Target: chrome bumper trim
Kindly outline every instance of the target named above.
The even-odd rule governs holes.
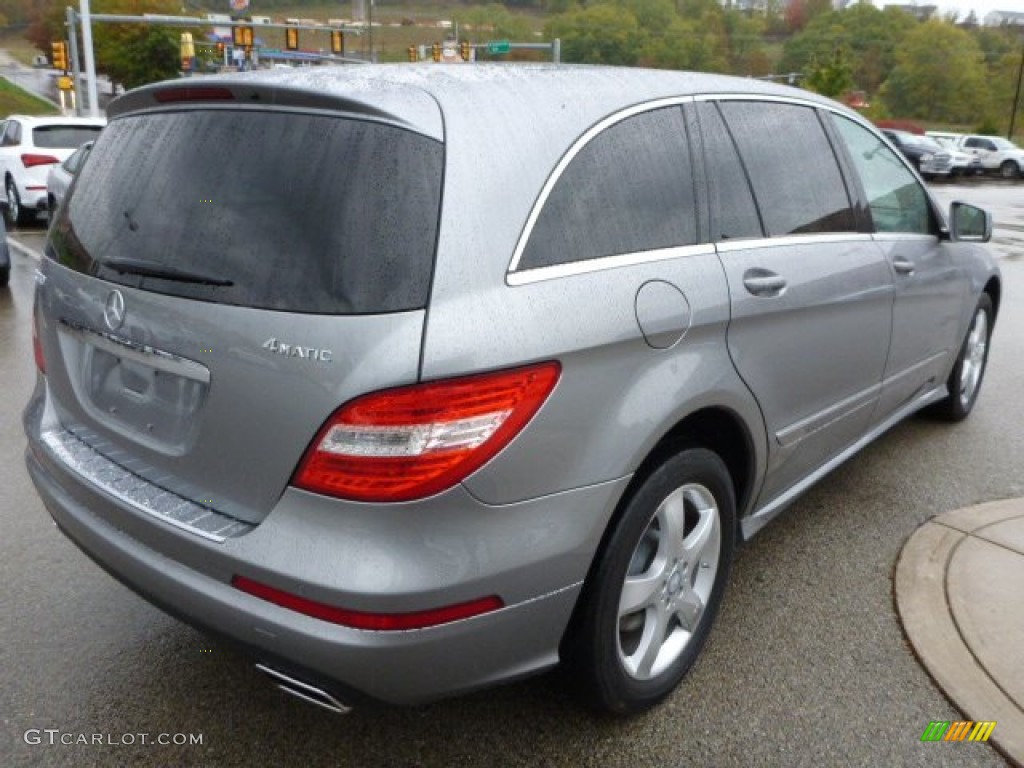
[[[41,441],[61,463],[85,481],[138,511],[193,534],[218,543],[250,532],[254,526],[195,503],[153,484],[110,460],[64,429],[55,429],[41,434]]]

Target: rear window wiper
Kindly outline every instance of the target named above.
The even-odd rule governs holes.
[[[179,269],[154,263],[149,261],[126,258],[111,258],[100,262],[102,266],[107,267],[123,274],[132,274],[181,282],[217,286],[234,286],[234,281],[207,274]]]

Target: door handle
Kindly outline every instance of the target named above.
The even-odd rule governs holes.
[[[893,268],[897,274],[906,275],[912,275],[915,271],[915,266],[913,262],[901,257],[896,257],[893,262]]]
[[[749,293],[759,297],[772,297],[782,295],[787,285],[786,279],[780,275],[769,270],[758,268],[753,268],[746,271],[743,276],[743,283]]]

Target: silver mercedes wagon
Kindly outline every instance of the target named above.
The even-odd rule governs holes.
[[[618,713],[640,712],[667,697],[695,661],[719,608],[735,550],[809,486],[898,421],[923,408],[951,421],[967,417],[978,395],[1002,291],[998,269],[982,245],[992,233],[988,213],[961,203],[940,211],[912,167],[859,115],[806,91],[711,75],[588,66],[392,66],[267,72],[161,83],[122,96],[51,227],[36,289],[33,336],[38,382],[24,415],[30,476],[61,531],[111,574],[169,613],[240,644],[284,690],[341,712],[363,698],[410,705],[567,664],[589,704]]]

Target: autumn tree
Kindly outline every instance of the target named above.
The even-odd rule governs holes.
[[[786,44],[778,67],[779,71],[805,71],[814,62],[830,62],[837,50],[843,50],[847,55],[854,87],[874,93],[888,76],[895,62],[896,51],[905,35],[919,24],[912,16],[897,8],[878,9],[869,2],[861,2],[844,10],[825,13],[815,18],[802,33],[791,38]]]

